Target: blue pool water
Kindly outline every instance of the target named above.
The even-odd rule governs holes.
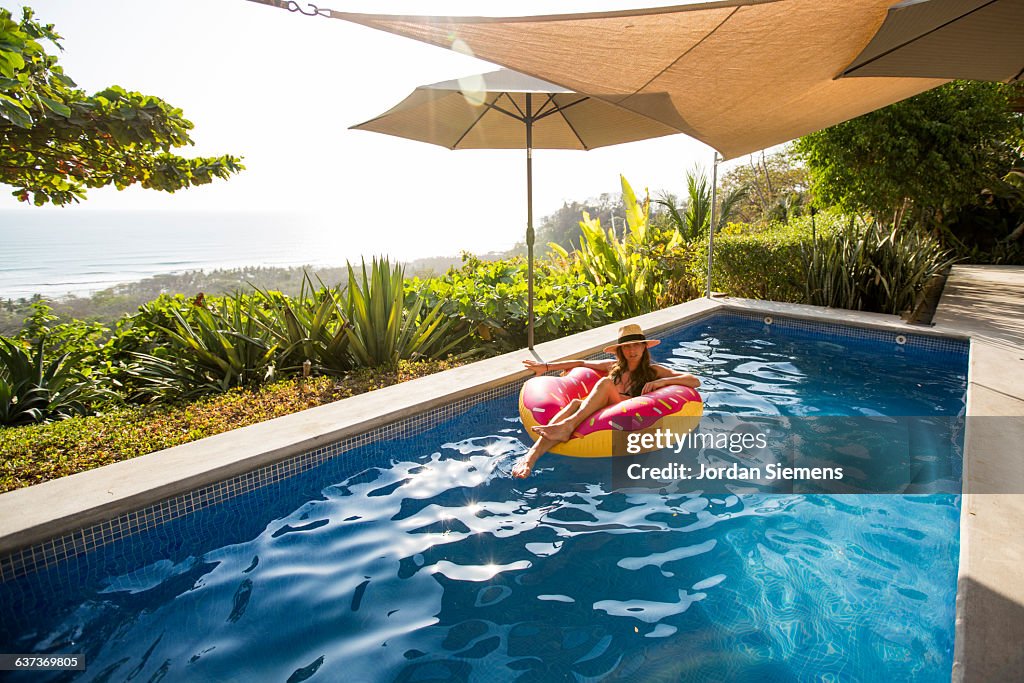
[[[58,567],[0,585],[0,652],[84,652],[87,681],[225,680],[314,681],[948,681],[951,673],[960,496],[954,493],[923,495],[729,495],[614,489],[608,461],[546,456],[527,481],[510,479],[509,468],[527,445],[513,397],[479,404],[459,417],[408,440],[368,446],[297,476],[113,544]],[[959,415],[964,409],[966,356],[963,350],[934,351],[766,325],[736,316],[719,316],[681,330],[653,350],[655,360],[701,376],[707,415]]]

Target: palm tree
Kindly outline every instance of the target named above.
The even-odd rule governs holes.
[[[655,201],[666,208],[674,226],[684,239],[692,240],[707,232],[711,222],[712,192],[708,179],[701,167],[697,166],[686,174],[687,194],[686,202],[680,206],[676,206],[676,199],[674,195],[663,193],[661,198]],[[737,206],[748,195],[749,187],[745,185],[735,188],[720,198],[715,226],[717,231],[730,220]]]

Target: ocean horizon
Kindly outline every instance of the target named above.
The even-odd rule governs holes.
[[[358,248],[342,237],[337,227],[325,226],[322,219],[305,215],[232,212],[60,211],[0,210],[0,299],[20,299],[39,294],[50,299],[69,295],[86,296],[119,284],[138,281],[159,274],[250,267],[342,266],[361,257]]]

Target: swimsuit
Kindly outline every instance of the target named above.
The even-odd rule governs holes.
[[[632,383],[625,388],[625,390],[620,390],[618,384],[615,385],[617,391],[619,391],[620,395],[625,397],[630,398],[636,397],[642,395],[642,386],[639,391],[639,392],[635,394],[630,391],[632,388]]]

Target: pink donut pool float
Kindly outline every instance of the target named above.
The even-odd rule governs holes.
[[[690,387],[672,385],[607,407],[592,415],[579,425],[573,438],[552,448],[550,452],[577,457],[605,457],[621,453],[614,453],[613,440],[616,432],[652,432],[664,427],[666,418],[686,418],[671,421],[673,432],[684,433],[696,427],[703,412],[703,402],[697,391]],[[519,411],[525,430],[535,440],[540,438],[531,427],[548,424],[555,415],[574,399],[583,399],[603,376],[596,371],[588,368],[575,368],[561,377],[543,376],[531,378],[524,383],[520,394]]]

